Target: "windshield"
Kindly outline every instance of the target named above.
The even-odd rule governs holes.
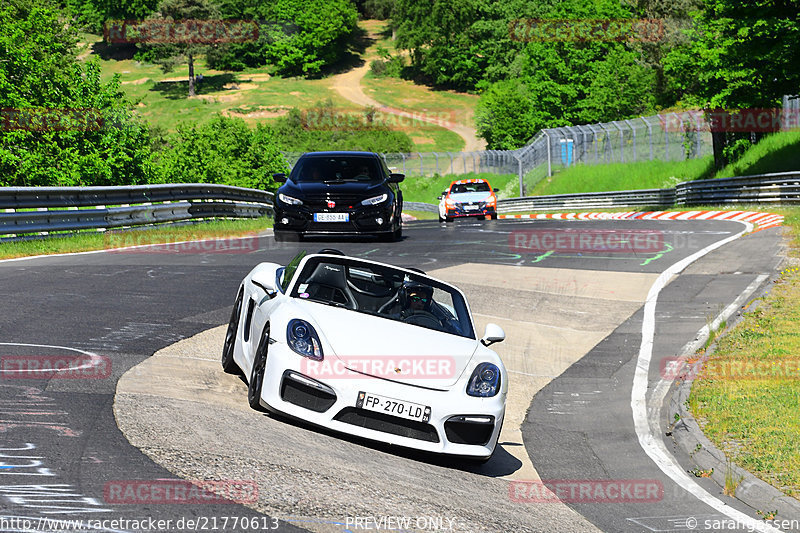
[[[451,189],[451,194],[465,193],[478,192],[491,192],[490,185],[486,182],[478,182],[474,183],[470,183],[454,184]]]
[[[301,158],[292,170],[291,178],[295,183],[310,182],[345,182],[349,181],[360,182],[374,182],[383,180],[383,175],[379,163],[374,157],[364,156],[341,155],[337,156],[314,156]]]
[[[290,296],[334,306],[469,338],[475,339],[473,327],[464,299],[457,289],[423,276],[386,266],[376,265],[346,258],[320,256],[310,258],[299,274]]]

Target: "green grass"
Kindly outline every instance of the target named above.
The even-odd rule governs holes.
[[[123,246],[141,245],[192,240],[239,236],[256,233],[272,226],[272,220],[269,216],[256,219],[232,220],[217,220],[194,224],[166,225],[147,228],[101,232],[82,232],[22,241],[9,241],[0,243],[0,259],[5,259],[28,256],[63,253],[71,253],[98,250]]]
[[[101,79],[107,82],[116,74],[120,75],[121,89],[134,106],[136,114],[148,122],[169,131],[174,131],[179,123],[200,124],[208,122],[218,113],[240,117],[252,126],[261,123],[269,123],[286,114],[290,108],[308,109],[323,101],[330,100],[342,114],[362,114],[364,109],[346,100],[334,89],[331,76],[320,79],[286,78],[270,75],[270,66],[248,69],[241,72],[224,72],[208,68],[202,56],[195,61],[195,73],[203,75],[204,79],[196,87],[197,96],[188,99],[188,64],[177,65],[173,71],[165,74],[157,65],[139,62],[129,57],[112,57],[97,35],[82,34],[78,49],[83,59],[98,58],[101,65]],[[439,125],[416,121],[408,125],[408,119],[387,117],[387,121],[392,129],[403,131],[411,137],[415,151],[460,151],[464,146],[463,140],[456,134]],[[417,98],[422,98],[426,105],[449,120],[454,105],[464,117],[470,117],[477,97],[467,94],[465,98],[454,97],[455,93],[434,91],[420,86],[414,86]],[[365,51],[364,58],[368,61],[375,58],[378,44],[393,51],[392,42],[381,35],[386,23],[382,21],[361,21],[360,26],[379,38]],[[366,92],[382,103],[393,105],[393,95],[383,95],[380,89],[374,94],[365,88]],[[399,105],[399,109],[417,112],[418,108]]]
[[[708,438],[734,462],[791,496],[800,497],[800,419],[800,372],[797,355],[800,351],[800,270],[795,266],[784,270],[768,294],[761,299],[757,308],[743,317],[742,321],[719,339],[706,367],[694,381],[688,405]],[[789,255],[797,260],[800,243],[800,208],[773,208],[772,211],[784,214],[793,239]],[[764,376],[761,371],[777,374]]]
[[[416,218],[420,220],[438,220],[438,214],[435,212],[422,211],[404,210],[403,212]]]
[[[619,163],[600,165],[575,165],[556,173],[550,178],[545,177],[526,192],[531,195],[563,194],[674,187],[677,183],[698,179],[707,175],[712,164],[711,156],[703,158],[676,162],[650,161],[631,163]],[[532,178],[526,176],[526,183],[531,183]]]
[[[474,127],[474,110],[479,99],[478,95],[448,91],[434,91],[423,85],[416,84],[412,81],[389,77],[377,77],[368,72],[363,81],[362,86],[366,95],[371,97],[384,105],[403,110],[416,113],[439,120]]]
[[[721,170],[715,177],[719,178],[800,170],[800,131],[788,131],[768,135],[755,145],[746,151],[740,159]]]
[[[518,195],[518,177],[513,174],[500,175],[488,173],[469,174],[426,177],[406,177],[401,185],[404,201],[415,202],[422,202],[432,204],[438,204],[437,196],[441,195],[443,190],[447,189],[453,180],[481,178],[488,180],[492,188],[500,189],[497,194],[500,199],[514,197]]]

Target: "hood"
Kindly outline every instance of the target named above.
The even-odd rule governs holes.
[[[450,194],[450,198],[454,201],[459,203],[476,202],[480,202],[487,201],[492,194],[491,192],[468,192],[466,193],[462,193]]]
[[[479,346],[479,341],[392,320],[316,303],[294,300],[295,305],[301,310],[300,314],[311,318],[323,344],[333,349],[333,354],[327,347],[324,355],[326,359],[335,357],[339,365],[373,376],[434,389],[447,389],[458,381]]]
[[[289,181],[278,190],[290,195],[299,193],[303,198],[316,197],[324,198],[332,195],[339,196],[363,196],[365,197],[379,195],[387,191],[383,181],[361,182],[333,182],[329,183],[317,182],[303,182],[297,183]]]

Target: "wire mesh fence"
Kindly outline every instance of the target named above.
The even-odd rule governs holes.
[[[536,169],[542,170],[541,174],[549,176],[555,171],[578,164],[592,165],[614,163],[627,163],[652,160],[677,161],[702,157],[712,154],[711,134],[704,126],[701,116],[696,113],[684,112],[657,115],[604,123],[545,129],[538,133],[526,146],[515,151],[521,162],[521,170],[525,175]]]

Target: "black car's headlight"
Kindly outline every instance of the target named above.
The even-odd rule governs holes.
[[[281,193],[278,194],[278,199],[282,202],[291,205],[302,205],[303,203],[302,201],[296,198]]]
[[[319,338],[315,330],[312,325],[305,321],[300,319],[293,319],[289,321],[287,328],[287,342],[291,349],[301,356],[316,360],[322,360],[324,356]]]
[[[388,194],[384,193],[384,194],[366,199],[361,202],[361,204],[366,206],[373,205],[377,205],[384,202],[388,199]]]
[[[496,395],[500,389],[500,381],[501,381],[499,368],[495,365],[491,363],[480,363],[473,372],[469,380],[466,391],[468,395],[480,397],[491,397]]]

